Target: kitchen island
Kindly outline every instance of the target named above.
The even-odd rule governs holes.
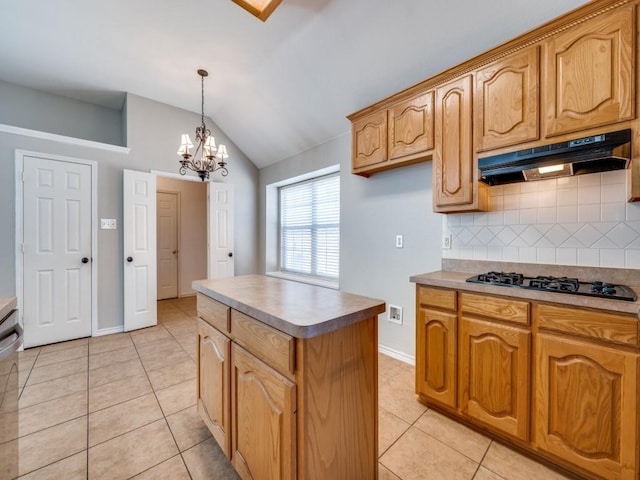
[[[193,288],[197,291],[198,327],[198,412],[241,478],[274,479],[377,478],[377,315],[385,311],[385,302],[331,289],[260,275],[248,275],[216,280],[194,281]]]

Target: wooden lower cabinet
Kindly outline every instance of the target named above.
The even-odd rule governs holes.
[[[232,431],[232,451],[231,460],[236,470],[243,479],[259,479],[288,480],[296,478],[296,385],[238,345],[232,344],[232,387],[231,391]]]
[[[459,366],[460,408],[463,413],[495,429],[526,441],[529,435],[530,335],[527,329],[462,317],[459,330],[460,341],[459,354]]]
[[[537,338],[536,357],[536,394],[535,398],[537,415],[534,441],[537,448],[601,477],[608,479],[637,479],[638,403],[638,354],[565,337],[540,333]]]
[[[230,414],[229,403],[230,381],[229,359],[230,355],[230,340],[224,335],[200,318],[198,322],[198,396],[197,407],[199,414],[224,452],[226,456],[230,458]]]
[[[457,321],[456,313],[442,312],[434,309],[424,308],[419,308],[418,313],[417,331],[416,372],[416,392],[451,408],[456,408],[456,395]]]
[[[416,293],[416,391],[420,400],[481,429],[526,450],[532,455],[562,467],[580,478],[603,480],[638,480],[640,476],[640,388],[640,338],[637,315],[444,288],[418,285]]]

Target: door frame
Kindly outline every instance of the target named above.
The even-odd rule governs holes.
[[[89,166],[91,170],[91,233],[92,237],[91,244],[91,277],[92,281],[91,294],[91,337],[98,331],[98,308],[97,304],[98,282],[98,242],[97,183],[98,167],[96,161],[32,151],[15,149],[15,258],[16,280],[16,294],[20,325],[24,328],[23,309],[24,283],[23,256],[24,205],[23,201],[24,189],[23,185],[24,157],[38,157],[53,161],[81,164]]]
[[[203,182],[199,177],[192,175],[182,175],[178,173],[156,170],[149,170],[149,172],[155,176],[157,181],[157,177],[170,178],[176,180],[182,180],[200,183],[209,183],[212,181]],[[165,190],[164,191],[178,194],[178,294],[177,298],[182,298],[180,294],[180,282],[181,260],[180,228],[180,221],[181,217],[180,212],[180,192]],[[209,232],[207,227],[206,233],[207,241],[207,247],[209,244]],[[208,266],[209,253],[209,249],[208,247],[206,253],[207,264]],[[207,187],[207,195],[209,190],[210,187]],[[157,262],[157,253],[156,255],[156,264]],[[159,191],[156,187],[156,191]]]
[[[177,259],[177,276],[176,280],[177,284],[177,297],[175,298],[180,298],[180,283],[181,261],[181,238],[180,234],[181,230],[181,215],[180,211],[181,205],[181,192],[164,189],[158,189],[156,185],[156,192],[158,193],[175,194],[177,198],[177,208],[176,237]],[[158,248],[156,239],[156,265],[157,263],[157,252]],[[158,275],[156,281],[156,289],[158,282]],[[157,210],[156,212],[156,218],[157,216]],[[156,175],[157,180],[158,175]]]
[[[198,177],[194,175],[182,175],[178,173],[164,171],[151,169],[149,173],[154,174],[156,178],[161,177],[170,178],[208,184],[207,187],[207,193],[208,199],[211,192],[211,183],[218,183],[210,179],[210,180],[204,182]],[[210,275],[209,269],[210,251],[210,247],[209,224],[210,220],[209,215],[209,210],[206,211],[208,212],[207,219],[207,233],[206,231],[207,243],[206,259],[207,265],[207,275]],[[234,215],[234,223],[235,221],[235,213]],[[235,241],[235,233],[234,235],[234,243]],[[178,299],[180,295],[178,291]],[[235,267],[234,269],[234,276],[235,274]],[[218,182],[223,183],[225,182]]]

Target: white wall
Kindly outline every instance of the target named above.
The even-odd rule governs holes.
[[[195,280],[207,278],[207,184],[198,182],[162,177],[157,177],[157,190],[179,193],[179,226],[178,237],[179,247],[178,260],[179,264],[178,271],[178,296],[184,296],[194,294],[191,284]]]
[[[114,218],[122,226],[122,170],[127,169],[144,171],[155,170],[177,172],[178,160],[176,153],[180,133],[191,132],[200,122],[200,115],[131,95],[127,100],[126,115],[127,137],[131,152],[126,154],[32,138],[0,132],[0,167],[3,172],[0,176],[0,217],[3,227],[0,231],[0,296],[15,295],[15,169],[14,164],[15,148],[93,160],[98,162],[98,218]],[[229,175],[225,180],[234,184],[237,200],[235,214],[237,232],[235,249],[237,274],[255,273],[257,269],[257,197],[258,169],[222,133],[217,140],[227,143],[231,157]],[[122,229],[115,230],[98,230],[98,292],[98,325],[101,330],[123,325],[123,257]],[[54,122],[56,111],[43,115]],[[58,97],[51,105],[66,101],[65,97]],[[217,132],[216,125],[210,122],[210,127]],[[102,121],[98,115],[96,122]],[[48,108],[46,102],[42,108]]]
[[[115,145],[121,146],[125,145],[123,137],[123,116],[121,111],[31,89],[0,80],[0,124],[4,124]]]
[[[260,170],[260,228],[261,271],[264,272],[265,220],[266,203],[265,198],[266,186],[284,179],[339,163],[341,167],[341,179],[340,290],[381,299],[386,302],[403,308],[404,325],[399,326],[386,321],[386,313],[379,317],[379,344],[410,357],[415,356],[415,285],[409,282],[409,276],[440,269],[441,259],[440,241],[442,232],[442,215],[432,212],[432,170],[430,162],[420,164],[374,175],[368,179],[351,174],[351,134],[346,134],[329,142]],[[395,249],[395,237],[398,233],[404,235],[404,249]]]
[[[626,170],[608,172],[491,187],[489,191],[490,212],[447,215],[444,227],[452,236],[452,250],[443,250],[443,257],[450,258],[552,264],[631,268],[640,269],[640,203],[626,203]]]

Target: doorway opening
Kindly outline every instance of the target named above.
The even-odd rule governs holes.
[[[158,175],[156,184],[157,202],[157,301],[192,296],[196,293],[191,288],[192,281],[207,278],[207,184]]]

